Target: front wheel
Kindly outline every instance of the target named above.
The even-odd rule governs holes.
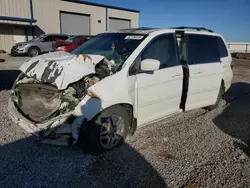
[[[28,51],[29,58],[30,57],[34,57],[39,55],[40,53],[40,49],[37,47],[30,47]]]
[[[123,107],[119,106],[113,106],[103,111],[92,120],[89,122],[83,124],[80,130],[79,141],[85,152],[92,154],[100,154],[118,147],[124,142],[129,131],[130,122],[130,118],[127,112]]]

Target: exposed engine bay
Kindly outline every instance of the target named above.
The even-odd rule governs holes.
[[[15,95],[15,101],[18,108],[23,115],[31,121],[36,123],[40,123],[57,116],[68,112],[73,110],[79,103],[87,94],[87,89],[91,86],[108,76],[112,75],[114,66],[104,57],[102,61],[95,65],[95,73],[85,76],[79,80],[75,82],[68,85],[67,89],[63,90],[58,90],[55,85],[47,83],[42,83],[24,74],[20,76],[19,80],[16,82],[13,94]]]

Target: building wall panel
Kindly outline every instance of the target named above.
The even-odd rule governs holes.
[[[97,34],[106,30],[106,9],[102,7],[98,7],[94,6],[81,4],[77,3],[68,2],[57,0],[42,0],[44,1],[37,0],[33,0],[34,14],[35,19],[37,19],[37,24],[41,30],[45,33],[60,33],[60,11],[63,11],[75,13],[86,14],[90,15],[90,31],[93,35]],[[98,20],[102,21],[100,22],[102,23],[98,23]]]
[[[30,10],[30,1],[28,0],[0,0],[0,16],[16,17],[21,18],[29,18],[31,17]],[[4,23],[19,24],[23,24],[25,23],[13,21],[0,20],[0,23]]]
[[[4,24],[0,24],[0,50],[4,50],[8,52],[9,53],[11,48],[14,43],[13,34],[13,27],[12,25]]]
[[[230,42],[226,44],[228,44],[228,47],[231,53],[250,53],[250,43],[235,43],[237,42],[231,43]]]
[[[131,20],[131,28],[135,28],[138,27],[139,19],[139,14],[134,12],[124,11],[123,10],[111,9],[109,7],[108,12],[108,17],[118,18],[122,19]]]
[[[86,14],[90,16],[90,34],[95,35],[102,32],[106,32],[106,10],[108,10],[108,17],[130,20],[131,27],[138,27],[139,14],[135,12],[132,12],[124,10],[119,10],[111,8],[102,7],[91,5],[85,5],[85,4],[69,2],[60,0],[33,0],[33,12],[34,18],[38,22],[33,24],[35,33],[35,35],[39,35],[45,33],[60,33],[60,11],[70,12],[75,13]],[[16,17],[21,18],[31,18],[30,5],[30,0],[0,0],[0,16]],[[15,26],[24,27],[28,27],[29,23],[13,21],[8,21],[0,20],[0,49],[5,49],[3,50],[9,51],[14,42],[13,37],[13,30]],[[31,39],[31,32],[28,28],[28,38]]]

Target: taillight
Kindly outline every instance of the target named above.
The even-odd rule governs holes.
[[[63,51],[65,48],[65,46],[59,46],[61,47],[57,47],[56,50],[59,51]]]

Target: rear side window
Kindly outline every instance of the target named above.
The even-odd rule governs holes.
[[[57,39],[64,40],[68,39],[68,37],[66,36],[57,35],[59,36],[55,36],[55,41]]]
[[[227,57],[228,56],[228,52],[224,42],[223,41],[220,37],[216,37],[217,41],[218,49],[219,49],[220,57]]]
[[[212,63],[219,62],[220,60],[219,51],[217,46],[217,42],[216,38],[218,37],[202,35],[188,34],[188,58],[189,64],[195,64]]]
[[[160,68],[172,67],[175,66],[179,65],[177,55],[175,39],[173,34],[167,34],[169,35],[164,35],[157,38],[150,44],[142,54],[141,56],[141,60],[148,59],[155,59],[160,61]]]
[[[78,45],[80,45],[84,43],[85,42],[86,42],[92,38],[89,37],[87,38],[86,38],[80,41]]]
[[[52,36],[48,36],[43,39],[44,42],[48,42],[53,41],[54,37]]]

